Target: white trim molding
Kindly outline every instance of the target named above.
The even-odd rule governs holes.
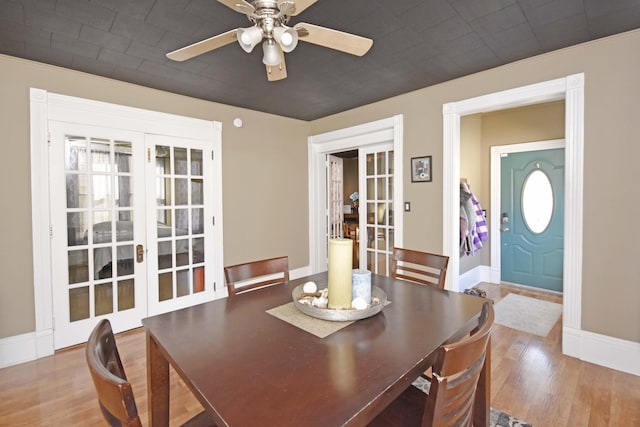
[[[564,99],[565,103],[565,227],[563,325],[566,330],[581,330],[583,199],[584,115],[584,73],[561,78],[446,104],[443,107],[443,126],[443,244],[444,254],[450,256],[449,268],[452,274],[447,275],[446,289],[459,289],[459,272],[458,234],[460,161],[460,118],[466,115],[512,108]],[[567,345],[573,338],[563,333],[563,351],[570,355]]]
[[[33,273],[35,321],[35,333],[53,335],[53,301],[51,271],[50,225],[48,213],[50,212],[49,191],[48,130],[47,120],[48,100],[48,92],[42,89],[30,88],[30,146],[31,168],[31,191],[32,215]],[[54,349],[53,345],[42,353],[36,353],[37,357],[53,354]],[[33,214],[40,211],[39,215]]]
[[[482,282],[491,282],[491,271],[490,267],[486,266],[480,265],[464,273],[459,276],[458,286],[460,291],[465,291],[463,290],[469,289]]]
[[[563,327],[563,354],[575,357],[587,362],[635,375],[640,376],[640,364],[637,363],[640,359],[640,343],[620,339],[577,329],[567,327]]]
[[[0,368],[4,368],[33,360],[53,354],[53,329],[49,329],[8,337],[0,340]]]

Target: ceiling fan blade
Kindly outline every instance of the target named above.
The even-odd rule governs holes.
[[[167,58],[176,61],[184,61],[234,42],[238,40],[236,35],[237,29],[234,29],[212,37],[179,49],[166,54]]]
[[[281,51],[281,56],[282,60],[280,64],[276,66],[272,66],[266,65],[266,69],[268,81],[276,81],[285,79],[287,76],[286,66],[284,53]]]
[[[240,13],[248,14],[256,10],[253,5],[245,0],[217,0],[221,3],[233,10]]]
[[[352,34],[328,28],[306,23],[297,23],[294,27],[298,33],[299,40],[329,48],[337,50],[358,56],[363,56],[371,47],[374,40]]]
[[[278,7],[279,11],[274,17],[276,19],[284,15],[291,16],[295,13],[295,4],[293,1],[289,0],[284,0],[286,1],[281,1],[278,3]]]
[[[288,2],[293,2],[295,5],[294,11],[290,14],[290,16],[294,16],[299,14],[309,7],[311,6],[319,0],[280,0],[278,1],[279,7],[281,9],[283,8],[279,5],[281,5]]]

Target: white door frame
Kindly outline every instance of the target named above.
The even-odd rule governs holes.
[[[53,331],[54,325],[52,291],[53,281],[51,275],[50,219],[48,153],[48,120],[69,121],[69,117],[73,117],[73,122],[97,126],[106,126],[140,132],[207,140],[211,143],[211,147],[217,154],[214,160],[215,170],[221,170],[222,166],[221,150],[222,124],[216,121],[210,121],[124,106],[51,93],[42,89],[30,88],[30,135],[33,265],[34,298],[35,310],[35,330],[28,350],[19,356],[24,361],[50,355],[54,353]],[[222,184],[218,182],[214,192],[215,204],[214,211],[216,227],[222,228]],[[216,265],[223,265],[223,232],[215,232],[214,245],[221,250],[216,251]],[[214,281],[219,284],[215,297],[225,296],[223,269],[219,268],[214,274]]]
[[[511,108],[565,99],[565,218],[564,222],[565,234],[564,268],[563,283],[563,353],[580,358],[581,351],[580,346],[582,285],[583,184],[584,136],[584,72],[553,80],[468,99],[443,105],[443,151],[444,155],[443,174],[443,252],[450,257],[449,267],[454,274],[447,275],[446,289],[458,290],[459,255],[458,251],[459,227],[460,131],[460,116]]]
[[[326,212],[324,208],[326,197],[326,169],[325,158],[326,154],[349,150],[371,145],[392,141],[394,148],[394,203],[396,214],[394,220],[396,229],[395,238],[396,245],[402,246],[403,213],[401,209],[403,197],[403,157],[402,153],[403,143],[403,115],[397,115],[392,117],[347,128],[308,137],[309,209],[309,264],[310,274],[326,270],[327,253],[324,242],[326,219]]]
[[[560,148],[564,149],[566,144],[564,139],[520,143],[491,147],[491,214],[490,219],[491,227],[490,231],[491,253],[491,268],[490,277],[492,283],[501,283],[501,234],[500,228],[501,214],[500,210],[501,202],[501,159],[503,154],[526,152],[554,149]]]

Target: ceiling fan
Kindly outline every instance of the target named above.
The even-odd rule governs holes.
[[[307,23],[299,23],[291,27],[287,26],[291,16],[295,16],[314,4],[318,0],[217,0],[234,11],[244,14],[254,25],[247,28],[237,28],[176,50],[165,55],[171,60],[184,61],[237,41],[243,49],[249,54],[257,44],[262,42],[263,52],[263,62],[266,67],[268,81],[284,80],[287,76],[284,54],[294,50],[299,40],[359,56],[366,54],[374,42],[371,39],[332,29]]]

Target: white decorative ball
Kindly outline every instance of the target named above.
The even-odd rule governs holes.
[[[317,292],[317,285],[312,281],[308,281],[310,282],[306,282],[303,286],[303,292],[306,293],[313,293]]]
[[[351,305],[353,309],[360,310],[366,309],[368,306],[367,302],[362,298],[358,297],[353,300]]]

